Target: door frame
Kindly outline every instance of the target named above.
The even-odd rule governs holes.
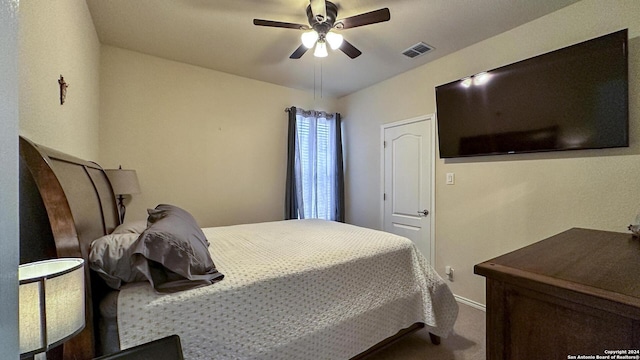
[[[435,267],[435,186],[436,144],[436,139],[435,114],[432,113],[390,123],[382,124],[380,129],[380,191],[379,195],[380,203],[380,229],[384,231],[384,209],[385,205],[384,201],[385,179],[385,151],[384,142],[386,129],[418,122],[425,121],[425,125],[429,127],[431,132],[431,176],[430,180],[431,184],[429,225],[430,225],[430,259],[429,259],[431,266]]]

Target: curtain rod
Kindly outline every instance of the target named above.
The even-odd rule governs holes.
[[[284,112],[290,112],[291,111],[291,107],[286,107],[284,110]]]

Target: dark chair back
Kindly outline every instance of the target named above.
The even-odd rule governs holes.
[[[179,335],[172,335],[167,337],[124,350],[120,351],[116,353],[102,356],[93,360],[178,360],[184,360]]]

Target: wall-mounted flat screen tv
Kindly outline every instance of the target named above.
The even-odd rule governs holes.
[[[597,149],[628,146],[628,66],[627,33],[626,29],[571,46],[436,87],[437,116],[440,157],[444,158],[579,149]]]

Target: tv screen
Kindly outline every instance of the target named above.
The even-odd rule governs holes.
[[[628,70],[627,29],[617,32],[436,87],[437,116],[440,157],[445,158],[561,150],[624,147],[628,146]]]

